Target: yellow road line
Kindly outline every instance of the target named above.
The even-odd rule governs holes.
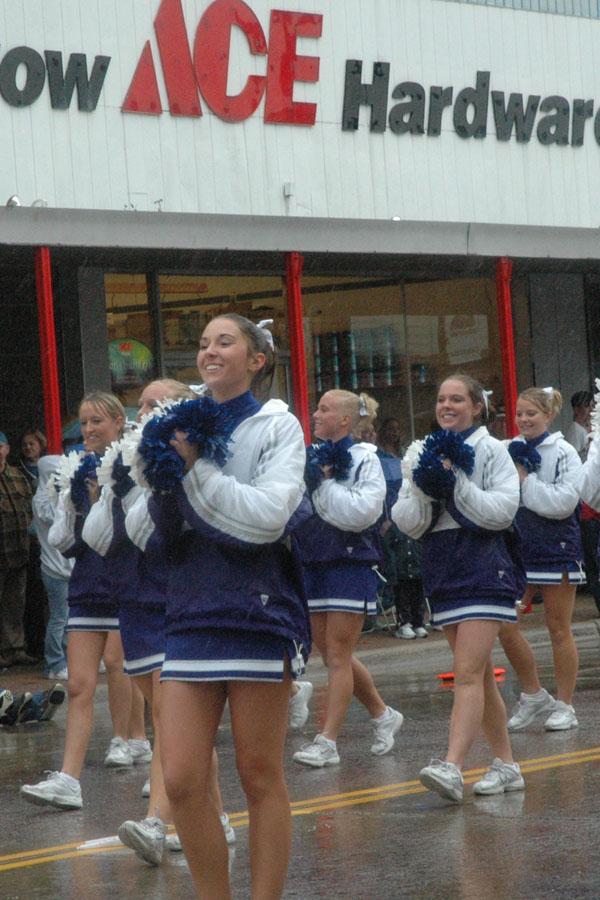
[[[302,816],[337,810],[400,797],[426,793],[426,789],[417,779],[403,782],[295,801],[291,803],[292,816]],[[81,850],[75,849],[82,844],[78,841],[66,844],[9,854],[0,856],[0,872],[9,871],[66,859],[78,858],[110,852],[126,850],[123,846],[119,845]],[[586,763],[600,761],[600,746],[521,761],[521,770],[525,774]],[[247,810],[229,815],[231,824],[241,828],[248,824]],[[486,769],[482,767],[464,771],[465,784],[473,783]]]

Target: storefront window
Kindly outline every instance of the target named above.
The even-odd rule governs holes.
[[[126,407],[136,408],[141,387],[158,375],[152,323],[149,308],[146,276],[142,274],[105,274],[105,282],[109,363],[112,389]]]
[[[188,383],[198,383],[199,376],[196,364],[199,338],[206,324],[219,313],[234,312],[246,317],[257,324],[260,320],[273,319],[272,329],[279,356],[279,366],[276,372],[271,393],[286,400],[290,400],[289,346],[283,278],[275,276],[246,276],[160,275],[159,280],[160,306],[162,323],[164,375]]]

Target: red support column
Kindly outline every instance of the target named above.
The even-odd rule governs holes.
[[[290,349],[293,399],[295,413],[302,426],[307,445],[311,440],[310,416],[308,398],[308,375],[307,371],[303,324],[303,309],[301,285],[301,281],[304,259],[300,253],[292,252],[286,254],[286,279],[288,320],[290,339]]]
[[[43,392],[45,427],[49,454],[62,454],[62,442],[60,400],[57,360],[50,251],[47,247],[38,247],[35,252],[35,266],[40,345],[40,352]]]
[[[512,310],[511,283],[513,264],[509,258],[504,257],[497,259],[496,272],[497,301],[499,324],[500,345],[502,365],[506,430],[507,438],[517,435],[515,419],[517,392],[516,366]]]

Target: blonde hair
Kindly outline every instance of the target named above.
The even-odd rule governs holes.
[[[519,394],[519,398],[531,403],[546,415],[550,416],[553,418],[559,413],[562,407],[563,401],[562,395],[558,390],[551,388],[530,387],[526,389]]]
[[[373,423],[376,417],[379,404],[374,398],[364,392],[358,395],[349,391],[341,389],[332,389],[326,393],[332,395],[344,414],[351,418],[351,432],[360,434],[362,430]]]
[[[169,399],[177,400],[182,399],[194,399],[199,396],[194,390],[187,385],[174,379],[168,378],[157,378],[144,387],[149,387],[153,385],[163,385],[168,392],[165,396]]]
[[[98,409],[113,420],[117,420],[120,416],[123,420],[122,429],[126,420],[126,412],[120,400],[114,395],[108,392],[100,391],[92,391],[84,396],[79,405],[79,413],[84,404],[88,404]]]

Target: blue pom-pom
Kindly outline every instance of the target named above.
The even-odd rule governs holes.
[[[429,451],[440,458],[449,460],[454,468],[460,469],[470,476],[474,470],[475,456],[474,447],[467,443],[459,433],[449,430],[439,430],[429,435],[424,442],[424,450]]]
[[[124,465],[121,452],[119,453],[113,465],[112,471],[113,483],[113,491],[116,496],[120,498],[124,497],[136,484],[130,476],[130,466]]]
[[[159,492],[172,492],[185,476],[185,462],[170,444],[176,430],[186,432],[186,438],[189,442],[197,445],[199,454],[202,458],[211,459],[222,468],[229,455],[228,444],[234,424],[225,410],[211,398],[205,396],[185,401],[171,409],[164,416],[155,416],[146,423],[139,446],[139,452],[145,462],[144,474],[152,489]]]
[[[441,458],[430,450],[424,449],[420,457],[419,462],[413,473],[414,483],[426,494],[434,499],[441,500],[447,500],[452,497],[456,480],[454,472],[444,466]]]
[[[521,465],[525,469],[527,473],[532,473],[537,471],[541,464],[541,457],[536,448],[525,441],[513,440],[508,447],[508,451],[515,464]]]
[[[352,466],[352,456],[347,447],[328,440],[317,444],[310,445],[307,450],[306,480],[310,491],[314,490],[323,478],[322,467],[330,467],[332,471],[332,477],[338,482],[346,479]]]
[[[91,453],[84,456],[77,470],[71,480],[70,490],[72,503],[78,513],[85,513],[89,508],[89,498],[88,487],[86,482],[91,479],[96,479],[96,469],[100,462],[100,458],[96,453]]]

